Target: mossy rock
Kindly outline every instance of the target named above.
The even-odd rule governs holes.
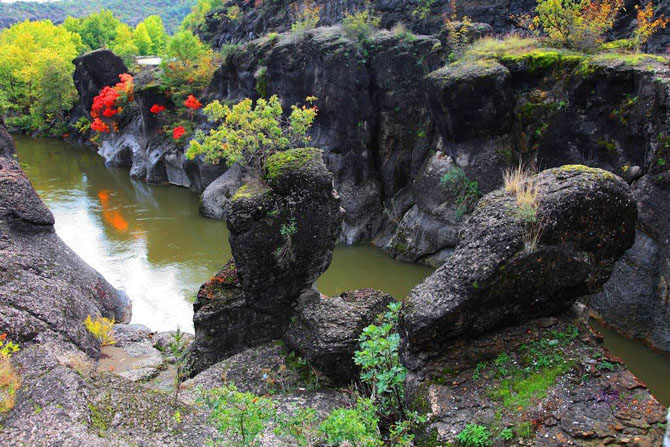
[[[250,198],[262,195],[268,193],[269,189],[265,186],[258,182],[254,182],[252,183],[247,183],[241,186],[232,197],[231,200],[235,201],[246,198]]]
[[[266,165],[266,179],[271,181],[276,180],[281,177],[305,168],[316,167],[323,163],[321,158],[322,150],[314,148],[298,148],[296,149],[291,149],[273,154],[268,159]]]

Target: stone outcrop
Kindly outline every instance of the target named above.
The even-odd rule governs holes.
[[[224,219],[227,217],[232,197],[244,183],[244,168],[238,164],[234,164],[219,177],[207,186],[202,195],[200,206],[200,212],[203,216],[215,219]]]
[[[289,327],[285,336],[286,344],[317,369],[332,379],[335,383],[346,385],[360,376],[360,372],[353,360],[354,354],[358,347],[360,336],[364,329],[380,315],[384,313],[389,303],[394,300],[391,296],[372,289],[364,289],[344,293],[337,297],[320,297],[316,300],[304,304],[299,307],[296,317]]]
[[[440,355],[427,363],[421,371],[409,373],[406,384],[408,405],[412,408],[426,413],[429,421],[419,439],[429,445],[448,445],[456,442],[457,435],[470,423],[487,426],[493,440],[504,427],[513,436],[509,444],[555,447],[570,445],[583,446],[623,445],[657,446],[661,444],[664,430],[661,424],[665,418],[665,410],[640,381],[602,346],[602,339],[588,326],[588,312],[582,307],[577,306],[555,317],[535,319],[518,325],[489,332],[474,339],[466,336],[440,346]]]
[[[514,17],[533,12],[536,6],[536,2],[524,0],[513,0],[509,2],[481,2],[467,1],[455,3],[449,0],[426,0],[410,1],[388,0],[349,0],[345,1],[331,0],[318,0],[313,3],[319,7],[319,26],[330,26],[341,22],[346,13],[356,12],[369,8],[374,15],[380,18],[382,27],[389,29],[400,22],[416,33],[425,34],[439,34],[443,30],[445,17],[468,17],[473,21],[487,24],[497,33],[506,33],[518,28]],[[234,2],[240,9],[240,13],[231,18],[225,9],[214,9],[208,13],[205,24],[199,29],[200,36],[217,48],[226,44],[237,43],[258,38],[271,32],[288,32],[294,19],[292,8],[295,3],[291,0],[254,2],[238,0]],[[628,37],[634,29],[635,21],[635,5],[640,5],[640,1],[625,1],[625,7],[616,21],[613,34],[614,38]],[[667,45],[669,33],[663,30],[653,36],[647,46],[647,51],[662,51]],[[654,8],[661,14],[668,16],[668,6],[661,2],[654,2],[659,4]],[[456,11],[451,7],[456,4]]]
[[[191,373],[196,373],[218,361],[251,346],[281,338],[286,330],[298,301],[316,293],[312,288],[315,281],[326,269],[330,263],[335,242],[340,230],[342,215],[339,198],[332,188],[332,176],[325,167],[319,149],[290,149],[273,155],[267,160],[267,174],[263,180],[250,180],[237,191],[230,202],[227,222],[230,233],[229,239],[234,260],[200,289],[194,308],[195,340],[190,350]]]
[[[502,189],[483,197],[463,228],[459,244],[451,257],[433,274],[412,290],[404,302],[400,321],[401,335],[406,351],[406,360],[412,367],[417,353],[433,352],[438,345],[463,335],[477,335],[495,328],[538,317],[552,315],[568,307],[579,297],[598,290],[608,279],[615,262],[634,242],[637,210],[627,184],[621,179],[606,171],[577,165],[546,170],[533,178],[537,188],[537,209],[534,224],[521,216],[515,195]]]
[[[53,216],[40,199],[16,161],[0,157],[0,257],[4,260],[0,269],[0,320],[2,324],[2,331],[7,333],[9,338],[20,343],[58,339],[72,343],[90,355],[98,357],[100,344],[84,327],[83,323],[88,315],[102,315],[120,322],[128,322],[130,318],[130,302],[124,294],[115,289],[98,273],[83,262],[55,233]]]
[[[3,428],[0,432],[0,444],[21,447],[83,446],[102,447],[141,445],[149,447],[176,447],[205,446],[208,440],[217,439],[216,429],[208,424],[205,416],[194,408],[181,402],[175,405],[173,395],[151,391],[139,384],[133,383],[112,373],[96,371],[96,365],[85,355],[70,345],[49,342],[22,346],[22,350],[13,356],[13,362],[21,375],[22,385],[17,394],[16,405],[9,413],[0,416]],[[178,410],[180,417],[174,418]]]

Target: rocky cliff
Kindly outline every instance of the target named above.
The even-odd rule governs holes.
[[[467,17],[472,21],[490,25],[496,33],[501,34],[519,29],[517,16],[533,12],[537,2],[529,0],[514,0],[507,2],[480,2],[467,0],[460,2],[449,0],[412,0],[408,1],[390,0],[349,0],[345,1],[327,0],[315,0],[314,5],[320,8],[318,25],[323,26],[331,26],[341,22],[346,13],[351,13],[369,8],[372,13],[380,18],[382,27],[389,29],[399,23],[406,25],[410,30],[418,34],[438,34],[443,27],[444,20],[449,17],[463,18]],[[212,10],[199,30],[200,36],[217,48],[258,38],[270,32],[288,32],[296,16],[295,2],[291,0],[250,2],[243,0],[233,0],[220,9]],[[627,0],[615,24],[612,38],[628,37],[635,25],[635,6],[642,3],[636,0]],[[670,34],[666,31],[655,35],[647,45],[647,51],[662,51],[667,45]],[[654,9],[667,17],[668,5],[663,2],[657,1]],[[225,14],[233,4],[240,9],[238,14]]]
[[[457,247],[459,230],[479,198],[501,185],[503,172],[521,162],[540,169],[575,163],[602,168],[621,176],[631,185],[641,210],[636,243],[618,265],[603,292],[590,298],[590,307],[610,324],[661,349],[670,351],[667,252],[662,197],[666,190],[670,125],[667,118],[668,68],[656,57],[606,54],[591,56],[538,47],[533,43],[515,47],[497,41],[472,50],[456,63],[445,63],[454,49],[443,31],[430,36],[380,31],[364,41],[349,37],[339,26],[313,29],[301,35],[290,33],[261,37],[227,50],[227,57],[210,84],[209,97],[229,102],[278,94],[285,107],[302,102],[306,96],[316,96],[319,113],[311,132],[312,144],[324,150],[324,163],[332,173],[345,213],[340,240],[349,244],[370,240],[398,259],[440,266]],[[204,192],[201,210],[208,217],[225,218],[232,196],[242,184],[241,171],[236,167],[219,176],[226,168],[185,160],[182,148],[152,127],[148,100],[142,102],[142,95],[156,95],[149,72],[138,77],[138,100],[121,125],[121,132],[104,138],[100,150],[109,164],[131,168],[131,174],[152,183],[173,183]],[[281,14],[269,15],[244,4],[240,27],[218,33],[226,41],[247,40],[275,20],[284,24]],[[471,39],[489,32],[493,29],[485,24],[468,27]],[[321,13],[338,17],[344,10],[328,3]],[[444,7],[441,2],[431,2],[430,11]],[[621,315],[622,308],[631,308],[628,320]],[[255,32],[241,31],[253,21]],[[402,7],[391,1],[389,12]],[[220,18],[221,27],[233,26]]]
[[[55,339],[71,343],[93,357],[99,356],[99,343],[82,325],[88,315],[101,315],[120,322],[128,322],[130,318],[130,302],[126,296],[112,287],[103,277],[83,262],[55,233],[53,216],[40,199],[16,161],[0,156],[0,255],[4,261],[0,274],[0,318],[3,330],[11,340],[22,343]],[[0,135],[5,134],[4,128],[0,128]],[[2,147],[0,153],[8,147]]]

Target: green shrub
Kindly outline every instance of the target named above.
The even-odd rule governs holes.
[[[320,19],[320,14],[321,6],[316,5],[310,0],[304,0],[306,1],[293,3],[292,8],[293,22],[291,26],[291,32],[301,35],[307,31],[316,28],[317,25]]]
[[[252,172],[261,180],[264,176],[267,159],[273,154],[290,148],[301,147],[307,144],[311,138],[306,134],[317,114],[317,107],[299,106],[293,105],[288,120],[283,115],[283,110],[279,99],[276,95],[267,99],[259,98],[254,107],[252,99],[246,99],[231,107],[222,104],[217,100],[204,107],[204,113],[215,126],[207,135],[201,130],[197,131],[186,154],[191,159],[200,154],[204,154],[204,160],[209,163],[217,163],[223,159],[229,166],[236,162],[253,168]],[[317,99],[313,97],[307,97],[308,103]]]
[[[363,42],[368,41],[376,29],[380,27],[381,23],[381,19],[373,15],[369,8],[355,13],[346,13],[342,23],[342,27],[345,33],[349,38]]]
[[[210,410],[210,421],[214,423],[220,433],[224,434],[236,445],[243,447],[256,445],[258,436],[263,432],[267,424],[276,417],[276,408],[272,400],[249,393],[240,393],[234,385],[228,385],[221,388],[211,390],[206,392],[200,397],[200,401],[205,403]],[[220,445],[232,445],[227,442]]]
[[[485,426],[477,424],[469,424],[458,434],[457,438],[459,445],[463,447],[489,447],[493,445],[492,436],[491,434]]]
[[[375,414],[375,408],[373,402],[369,399],[359,398],[355,408],[348,409],[342,408],[334,410],[321,424],[319,429],[325,438],[326,445],[335,447],[347,444],[358,447],[378,447],[383,446],[383,442],[381,441],[378,426],[378,420]]]
[[[534,20],[534,25],[542,29],[551,42],[568,48],[586,51],[592,51],[600,46],[604,40],[606,34],[612,29],[616,16],[623,6],[623,0],[539,0],[536,9],[537,16]]]

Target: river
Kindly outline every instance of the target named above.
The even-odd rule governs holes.
[[[192,333],[192,306],[190,301],[202,283],[212,276],[231,257],[227,230],[223,222],[203,218],[198,213],[199,198],[188,189],[172,186],[152,186],[130,178],[126,169],[108,168],[104,166],[102,158],[89,148],[49,139],[36,139],[15,135],[18,154],[23,167],[38,193],[55,216],[57,233],[69,246],[113,285],[127,293],[133,304],[133,322],[144,324],[154,330],[174,330],[177,326]],[[419,282],[433,271],[428,267],[396,261],[371,245],[347,246],[337,245],[330,266],[316,284],[321,293],[335,295],[348,290],[369,287],[385,291],[397,298],[402,298]],[[638,343],[627,340],[611,331],[598,327],[604,335],[606,344],[614,354],[624,359],[633,373],[643,380],[662,403],[670,405],[670,360]]]

